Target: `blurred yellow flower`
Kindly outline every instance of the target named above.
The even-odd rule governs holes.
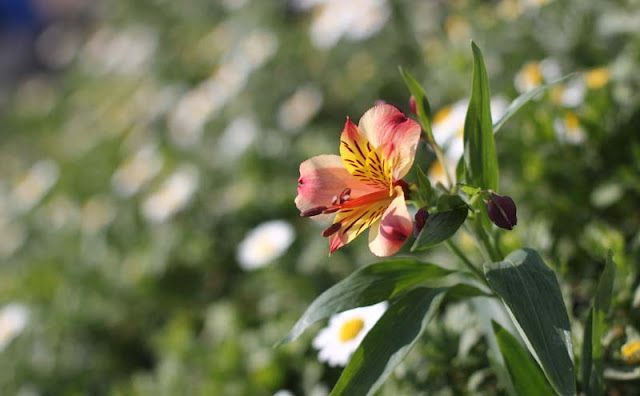
[[[592,89],[597,89],[602,87],[606,85],[609,81],[610,77],[608,68],[604,67],[600,67],[590,70],[592,71],[587,72],[585,77],[587,86]]]
[[[622,346],[621,351],[622,357],[624,361],[630,364],[635,364],[640,362],[640,340],[634,340],[626,343]]]

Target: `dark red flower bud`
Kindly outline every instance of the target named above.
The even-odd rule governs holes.
[[[417,237],[425,225],[429,216],[428,210],[424,207],[418,210],[415,216],[415,221],[414,228],[413,232],[415,237]]]
[[[418,114],[417,115],[416,101],[414,96],[412,94],[409,99],[409,106],[412,113],[417,116]]]
[[[490,198],[487,202],[487,209],[490,220],[497,226],[504,229],[511,230],[517,223],[516,206],[513,200],[508,196],[501,196],[491,192]]]

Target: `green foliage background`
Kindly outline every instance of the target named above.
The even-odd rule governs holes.
[[[299,163],[314,155],[338,152],[338,137],[346,116],[356,120],[379,99],[408,111],[408,93],[396,66],[410,70],[426,89],[433,111],[469,96],[472,70],[471,37],[483,50],[492,94],[515,99],[514,76],[526,62],[553,58],[565,74],[606,66],[611,80],[601,88],[587,90],[584,102],[574,109],[587,138],[581,144],[570,144],[557,137],[553,123],[569,109],[554,101],[552,90],[520,111],[495,137],[500,161],[500,193],[512,196],[518,205],[518,227],[500,238],[505,252],[525,245],[538,249],[560,278],[575,334],[580,334],[607,250],[612,249],[619,270],[614,297],[615,313],[605,350],[605,367],[618,372],[635,368],[620,360],[620,346],[626,341],[625,326],[640,327],[638,280],[640,209],[640,74],[640,2],[632,0],[598,2],[572,1],[454,1],[450,2],[389,0],[391,15],[384,27],[370,38],[354,41],[344,37],[331,48],[316,48],[310,38],[310,28],[322,7],[304,10],[287,1],[118,0],[83,4],[76,13],[59,18],[38,53],[40,66],[7,83],[0,102],[0,303],[19,301],[30,307],[27,329],[0,352],[0,394],[193,395],[270,395],[282,388],[299,395],[325,395],[341,373],[318,362],[310,345],[313,331],[287,346],[272,349],[316,296],[363,264],[373,261],[364,237],[330,256],[319,226],[299,216],[294,204]],[[383,388],[380,394],[502,394],[506,391],[490,368],[482,336],[462,354],[461,340],[484,332],[481,319],[472,319],[480,304],[449,304],[429,328],[429,342],[418,345]],[[246,79],[224,104],[203,117],[201,135],[185,136],[172,118],[184,97],[203,87],[239,56],[251,56],[273,45],[274,52],[249,68]],[[237,245],[258,223],[283,218],[294,226],[296,239],[284,255],[255,272],[242,270],[237,263]],[[186,164],[197,170],[199,186],[185,207],[163,222],[149,221],[143,212],[144,201],[175,171]],[[157,174],[137,192],[125,198],[114,189],[114,174],[132,154],[144,147],[154,147],[161,164]],[[26,210],[12,204],[17,187],[34,164],[44,160],[54,164],[59,177],[42,198]],[[282,104],[302,86],[315,86],[323,96],[322,105],[305,125],[287,130],[277,118]],[[237,156],[227,155],[223,131],[237,116],[250,116],[258,126],[255,140]],[[607,388],[631,395],[640,391],[639,379],[624,381],[608,378]],[[451,268],[456,263],[446,250],[439,248],[424,254],[432,261]],[[199,118],[199,102],[188,106],[187,121]],[[417,158],[424,170],[433,159],[426,149]],[[247,37],[257,38],[258,45],[246,53]],[[227,82],[236,77],[232,72],[220,80]],[[582,340],[575,340],[577,360]]]

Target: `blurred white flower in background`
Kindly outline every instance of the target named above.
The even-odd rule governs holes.
[[[323,100],[322,92],[316,87],[312,85],[305,85],[298,88],[286,101],[282,103],[278,111],[277,119],[279,127],[287,131],[296,131],[303,127],[315,116],[322,106]]]
[[[246,270],[253,270],[264,266],[280,256],[289,248],[295,237],[294,229],[289,223],[283,220],[273,220],[262,223],[249,232],[237,247],[237,259],[240,267]]]
[[[543,82],[543,76],[542,71],[538,62],[528,62],[518,71],[515,77],[514,84],[516,90],[520,93],[524,93],[534,89],[541,85]]]
[[[18,212],[24,212],[29,210],[39,203],[49,191],[58,179],[59,173],[58,165],[51,160],[40,160],[32,166],[15,187],[12,193],[12,197],[13,205]]]
[[[245,86],[251,73],[260,67],[275,55],[278,47],[277,37],[273,32],[262,29],[255,29],[240,41],[240,43],[227,54],[228,59],[219,66],[212,76],[184,94],[168,117],[168,124],[171,141],[180,148],[191,148],[197,145],[201,140],[204,126],[210,119],[215,118],[225,105],[239,94]]]
[[[111,180],[113,188],[118,195],[122,197],[129,197],[135,194],[158,174],[162,168],[163,162],[163,158],[159,154],[155,145],[147,145],[126,159],[122,164],[114,173]]]
[[[273,396],[295,396],[291,391],[282,389],[283,390],[277,390],[279,391],[275,392]]]
[[[146,65],[150,62],[158,43],[157,33],[148,26],[136,25],[117,30],[105,27],[96,31],[89,39],[84,47],[80,61],[87,72],[100,74],[109,73],[115,73],[129,75],[144,73],[147,69]]]
[[[83,206],[81,212],[81,228],[87,233],[91,234],[99,231],[112,222],[116,215],[116,207],[110,199],[104,196],[96,196],[89,199]]]
[[[353,353],[358,347],[366,335],[384,313],[388,305],[386,301],[370,306],[357,308],[339,313],[330,318],[328,326],[320,331],[313,341],[314,348],[318,349],[319,353],[318,357],[320,361],[326,362],[331,366],[345,366]]]
[[[2,236],[0,239],[0,257],[8,257],[15,253],[18,249],[22,247],[27,238],[27,232],[23,224],[18,222],[4,223],[0,222],[0,235]]]
[[[243,115],[232,120],[222,133],[218,142],[218,157],[223,161],[238,159],[258,137],[258,126],[252,115]]]
[[[565,142],[573,144],[581,144],[586,138],[585,132],[580,123],[578,116],[572,111],[566,111],[563,117],[559,118],[554,121],[554,126],[558,139]]]
[[[24,330],[29,320],[29,310],[24,304],[13,302],[4,306],[0,311],[0,351],[4,350],[8,344]]]
[[[312,42],[317,48],[325,49],[333,47],[342,37],[355,41],[363,40],[372,36],[380,30],[386,24],[391,14],[391,9],[386,0],[294,0],[294,7],[303,10],[314,8],[313,17],[310,28],[310,34]]]
[[[583,104],[587,89],[587,86],[584,78],[581,76],[572,79],[566,84],[561,88],[560,102],[563,106],[573,108],[577,107]]]
[[[192,165],[186,164],[181,166],[163,182],[159,189],[149,196],[142,204],[142,212],[144,216],[148,221],[156,223],[164,222],[186,205],[198,187],[199,181],[199,174],[197,168]]]

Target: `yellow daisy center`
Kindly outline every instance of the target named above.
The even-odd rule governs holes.
[[[525,81],[530,84],[537,86],[542,82],[542,75],[537,62],[532,62],[525,65],[523,73]]]
[[[354,318],[356,319],[351,319],[345,322],[342,326],[339,333],[339,338],[342,343],[347,342],[353,340],[360,332],[364,326],[364,321],[359,318]]]
[[[442,122],[450,115],[452,110],[451,106],[445,106],[436,113],[433,118],[432,124],[436,124]]]
[[[621,351],[622,357],[626,362],[631,363],[636,363],[640,362],[640,341],[632,341],[623,345]]]
[[[565,115],[564,119],[566,127],[567,127],[568,133],[575,133],[577,129],[578,129],[580,125],[578,117],[575,114],[571,112],[567,112]]]
[[[592,70],[586,74],[586,83],[589,88],[595,89],[600,88],[607,84],[609,80],[609,72],[607,68],[602,67],[598,68]]]

